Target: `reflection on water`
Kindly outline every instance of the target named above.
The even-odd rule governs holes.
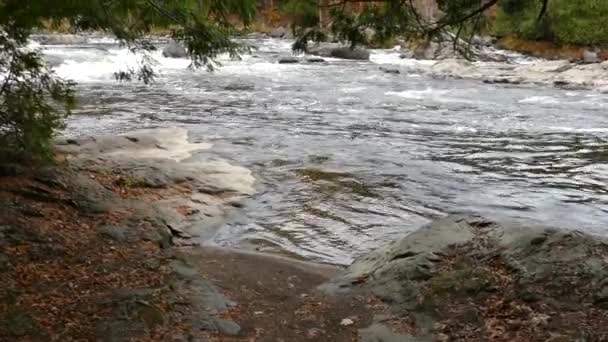
[[[116,84],[109,73],[127,59],[121,51],[107,46],[108,53],[93,49],[82,50],[59,69],[68,76],[73,75],[82,83],[80,114],[71,119],[67,134],[88,134],[98,132],[120,132],[143,127],[184,126],[191,130],[193,140],[214,142],[214,152],[256,171],[259,193],[248,200],[244,215],[221,231],[215,241],[230,245],[245,240],[263,241],[305,256],[335,263],[348,263],[353,257],[404,234],[435,217],[448,213],[472,210],[494,216],[585,230],[606,235],[608,210],[608,96],[586,91],[573,92],[528,86],[500,86],[460,80],[435,80],[420,75],[428,63],[409,62],[402,65],[402,75],[385,74],[378,69],[378,64],[330,60],[327,65],[278,65],[275,59],[290,52],[288,42],[266,42],[256,53],[240,62],[228,62],[216,73],[185,71],[186,61],[161,59],[162,74],[157,85]],[[384,63],[391,58],[384,52],[376,55]]]

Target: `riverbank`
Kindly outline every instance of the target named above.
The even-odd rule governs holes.
[[[210,246],[204,244],[242,204],[242,200],[254,192],[251,172],[223,161],[204,159],[207,143],[191,143],[184,129],[162,129],[117,135],[67,139],[58,144],[56,165],[35,169],[3,165],[0,180],[0,268],[0,338],[13,341],[59,341],[80,340],[115,341],[449,341],[453,340],[540,341],[602,340],[608,333],[608,296],[606,291],[608,243],[605,239],[573,231],[504,226],[476,215],[451,216],[423,227],[408,236],[360,258],[346,269],[278,256]]]
[[[205,149],[209,145],[189,143],[186,130],[166,129],[117,136],[90,137],[59,142],[56,164],[39,169],[30,169],[18,166],[3,166],[0,181],[0,339],[14,341],[67,341],[71,340],[112,341],[278,341],[318,340],[324,336],[333,341],[352,341],[358,329],[369,323],[374,314],[383,312],[384,308],[364,291],[350,296],[328,296],[315,289],[335,273],[337,268],[257,253],[201,246],[239,205],[239,200],[252,192],[252,179],[248,171],[217,160],[206,163],[187,161],[193,152]],[[353,322],[341,324],[345,318]]]

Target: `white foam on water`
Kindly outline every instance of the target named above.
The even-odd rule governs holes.
[[[449,93],[449,90],[439,90],[428,88],[424,90],[407,90],[399,92],[391,91],[385,93],[385,95],[391,96],[395,96],[410,99],[416,99],[418,100],[433,97],[445,95]]]
[[[551,96],[531,96],[518,101],[518,103],[523,104],[558,104],[560,103],[559,99],[556,98]]]
[[[608,131],[608,127],[585,128],[579,128],[560,126],[550,126],[549,129],[555,130],[563,132],[567,132],[586,133],[607,133]]]
[[[372,63],[384,65],[388,64],[391,65],[396,65],[412,67],[429,67],[435,64],[437,62],[433,60],[419,60],[408,58],[404,59],[400,58],[400,54],[396,52],[388,52],[384,50],[373,50],[370,56],[370,60]]]
[[[59,76],[79,82],[96,81],[115,81],[114,77],[114,73],[130,69],[137,69],[142,65],[143,54],[130,52],[126,49],[110,49],[106,51],[100,50],[79,50],[77,53],[80,58],[69,59],[71,51],[62,50],[58,48],[46,50],[50,54],[58,54],[66,56],[64,63],[56,67],[55,70]],[[164,58],[161,51],[156,51],[150,55],[156,62],[155,68],[160,73],[186,69],[190,64],[190,59]],[[83,57],[88,57],[85,61]]]

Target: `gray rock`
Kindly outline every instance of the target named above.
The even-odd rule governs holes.
[[[218,331],[223,334],[225,335],[234,336],[239,334],[241,330],[241,327],[236,323],[234,321],[222,319],[216,319],[215,321],[215,325]]]
[[[278,63],[281,64],[296,64],[300,62],[300,59],[296,57],[283,57],[279,59]]]
[[[162,225],[158,225],[152,229],[144,232],[141,238],[145,241],[150,241],[158,243],[159,247],[163,249],[170,248],[173,244],[173,237],[170,231],[166,227]]]
[[[601,62],[600,57],[599,59],[598,53],[593,51],[585,50],[583,53],[583,62],[586,63],[597,63]]]
[[[308,51],[309,54],[315,55],[323,57],[329,57],[345,59],[358,60],[369,60],[370,56],[370,52],[368,50],[358,47],[352,49],[349,47],[340,46],[335,44],[331,44],[327,45],[322,45],[315,47],[310,48]]]
[[[288,30],[284,27],[281,26],[274,29],[269,33],[270,37],[275,38],[282,38],[287,34]]]
[[[359,60],[370,60],[370,52],[367,50],[359,47],[352,49],[348,47],[341,47],[343,48],[338,48],[331,51],[331,57],[346,59]]]
[[[185,47],[180,43],[175,41],[172,41],[164,48],[162,53],[164,57],[169,58],[184,58],[188,57],[188,53]]]
[[[595,293],[593,300],[597,305],[604,306],[608,297],[608,292],[602,281],[608,278],[608,268],[605,261],[608,257],[608,240],[575,231],[567,231],[550,228],[515,225],[502,225],[477,215],[452,215],[424,226],[402,239],[376,250],[357,260],[341,274],[320,288],[326,291],[333,292],[349,291],[353,287],[364,286],[390,305],[396,312],[421,315],[425,320],[441,313],[441,291],[449,287],[450,296],[473,297],[491,291],[489,274],[483,272],[485,262],[499,258],[516,280],[515,288],[522,300],[532,301],[547,298],[564,305],[580,303],[581,298],[573,294],[567,294],[564,290],[576,285],[582,293]],[[440,271],[439,264],[445,255],[454,255],[455,251],[467,261],[456,269],[449,271]],[[429,294],[423,284],[433,284],[433,292]],[[433,326],[427,321],[425,326]],[[535,289],[543,289],[540,293]]]
[[[99,235],[105,238],[112,240],[116,242],[123,243],[127,241],[127,236],[125,233],[125,229],[123,228],[118,227],[109,225],[105,225],[97,228],[98,232]]]

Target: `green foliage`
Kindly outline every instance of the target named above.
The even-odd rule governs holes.
[[[29,51],[26,46],[32,30],[50,25],[63,26],[67,23],[72,31],[89,30],[105,31],[112,34],[133,52],[142,52],[144,57],[139,69],[116,72],[116,77],[123,80],[138,79],[148,83],[154,76],[154,62],[148,53],[156,48],[144,37],[158,27],[172,27],[173,38],[184,43],[192,60],[192,67],[212,66],[214,60],[219,54],[228,53],[235,58],[242,48],[229,38],[234,32],[234,17],[239,17],[245,24],[249,23],[256,13],[259,0],[49,0],[41,1],[1,0],[0,7],[0,159],[49,159],[51,155],[53,134],[64,125],[64,120],[74,106],[74,83],[58,78],[44,62],[40,53],[36,51]]]
[[[0,30],[0,75],[2,75],[0,93],[0,159],[28,159],[32,157],[49,158],[51,154],[51,139],[55,130],[63,127],[63,120],[70,112],[74,104],[73,84],[56,77],[43,62],[38,52],[22,49],[27,33],[15,28]]]
[[[497,18],[495,29],[496,33],[501,35],[514,34],[524,38],[538,40],[547,40],[562,44],[572,44],[585,45],[604,44],[608,43],[608,28],[605,24],[608,14],[608,2],[603,0],[554,0],[550,2],[546,13],[542,20],[537,21],[537,14],[542,6],[541,0],[536,0],[525,2],[514,0],[507,0],[502,3]]]
[[[318,25],[319,21],[319,0],[288,0],[283,2],[280,9],[282,13],[290,17],[295,28],[296,27],[312,27]]]

